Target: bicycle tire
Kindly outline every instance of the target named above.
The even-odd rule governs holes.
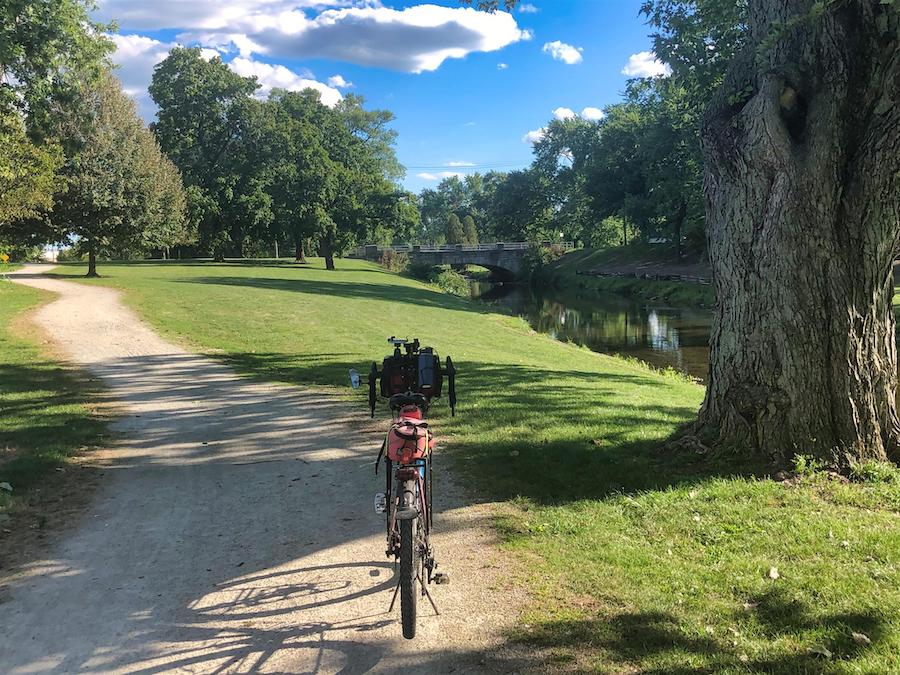
[[[415,637],[416,632],[417,588],[418,548],[416,544],[416,525],[418,519],[400,520],[400,590],[402,630],[404,638],[411,639]]]

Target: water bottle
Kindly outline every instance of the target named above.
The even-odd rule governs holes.
[[[376,493],[374,500],[374,505],[375,513],[382,514],[386,512],[387,508],[386,496],[384,492]]]

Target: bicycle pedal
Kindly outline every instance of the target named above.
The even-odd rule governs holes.
[[[449,575],[443,572],[438,572],[433,575],[432,579],[433,583],[440,585],[446,584],[450,584],[450,579]]]

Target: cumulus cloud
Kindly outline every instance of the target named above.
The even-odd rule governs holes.
[[[94,16],[103,21],[117,21],[120,26],[129,29],[155,30],[167,28],[178,28],[219,29],[256,14],[274,14],[299,8],[345,5],[352,3],[339,0],[155,0],[151,2],[139,2],[135,0],[101,0]]]
[[[531,39],[531,32],[519,28],[513,16],[503,12],[489,13],[466,7],[446,7],[424,4],[398,10],[381,6],[368,6],[326,10],[312,17],[299,10],[260,12],[248,15],[218,30],[189,31],[181,35],[182,39],[220,48],[234,46],[245,56],[255,53],[277,58],[326,58],[414,73],[436,70],[447,59],[464,57],[471,52],[493,52],[518,41]]]
[[[583,58],[582,56],[583,48],[570,45],[557,40],[543,44],[542,52],[550,54],[555,59],[563,62],[569,65],[573,65],[581,62]]]
[[[554,118],[560,120],[571,119],[577,116],[575,112],[571,109],[566,107],[558,107],[552,111]]]
[[[445,178],[456,177],[463,178],[465,174],[458,172],[443,171],[445,172],[434,173],[424,172],[417,174],[418,177],[424,180],[433,181],[440,180]]]
[[[657,59],[654,53],[650,51],[644,51],[630,55],[627,63],[623,68],[621,73],[629,77],[638,77],[642,78],[653,77],[668,77],[672,72],[670,66]]]
[[[542,127],[528,132],[522,137],[522,142],[532,144],[538,143],[540,141],[544,138],[546,132],[546,128]]]
[[[508,64],[501,62],[502,63],[498,63],[497,66],[498,70],[504,70],[508,68]]]
[[[351,82],[346,81],[340,74],[329,77],[327,82],[329,86],[339,89],[346,88],[351,88],[355,85]]]
[[[257,97],[266,98],[273,88],[285,89],[289,91],[301,91],[305,89],[313,89],[320,92],[322,104],[332,107],[342,99],[341,93],[335,88],[294,72],[284,66],[268,64],[238,56],[233,59],[228,65],[236,73],[244,77],[256,76],[260,86],[256,93]]]
[[[598,121],[604,118],[605,114],[603,110],[598,107],[586,107],[581,111],[580,116],[584,119],[591,121]]]
[[[467,161],[450,161],[446,163],[446,166],[451,167],[471,167],[475,166],[475,163]]]
[[[155,113],[155,107],[147,92],[152,76],[154,67],[168,55],[169,51],[179,44],[174,42],[165,42],[141,35],[109,35],[116,48],[112,58],[119,67],[116,71],[125,91],[134,98],[143,117],[149,120]],[[320,92],[324,105],[334,106],[342,97],[337,88],[317,81],[308,73],[298,74],[283,66],[266,64],[242,57],[235,57],[228,65],[236,73],[243,76],[257,76],[260,86],[256,96],[265,97],[273,88],[278,87],[293,91],[311,88]],[[203,57],[209,59],[221,55],[214,49],[200,49]]]
[[[148,119],[155,114],[155,107],[147,90],[151,80],[154,67],[166,57],[171,49],[177,46],[177,43],[170,43],[139,35],[128,35],[112,34],[108,36],[116,47],[111,59],[117,66],[115,73],[121,82],[124,91],[135,99],[141,115]],[[208,60],[219,55],[217,51],[210,49],[201,49],[201,55]]]
[[[539,8],[534,5],[530,3],[521,3],[517,8],[519,12],[524,13],[535,13],[539,12]]]

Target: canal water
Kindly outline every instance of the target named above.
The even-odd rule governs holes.
[[[681,308],[636,301],[614,294],[586,296],[552,290],[535,290],[520,284],[502,285],[472,282],[472,298],[498,305],[527,320],[534,330],[548,334],[557,339],[584,346],[594,351],[637,358],[659,368],[670,367],[705,381],[708,369],[708,343],[713,310],[700,308]]]

